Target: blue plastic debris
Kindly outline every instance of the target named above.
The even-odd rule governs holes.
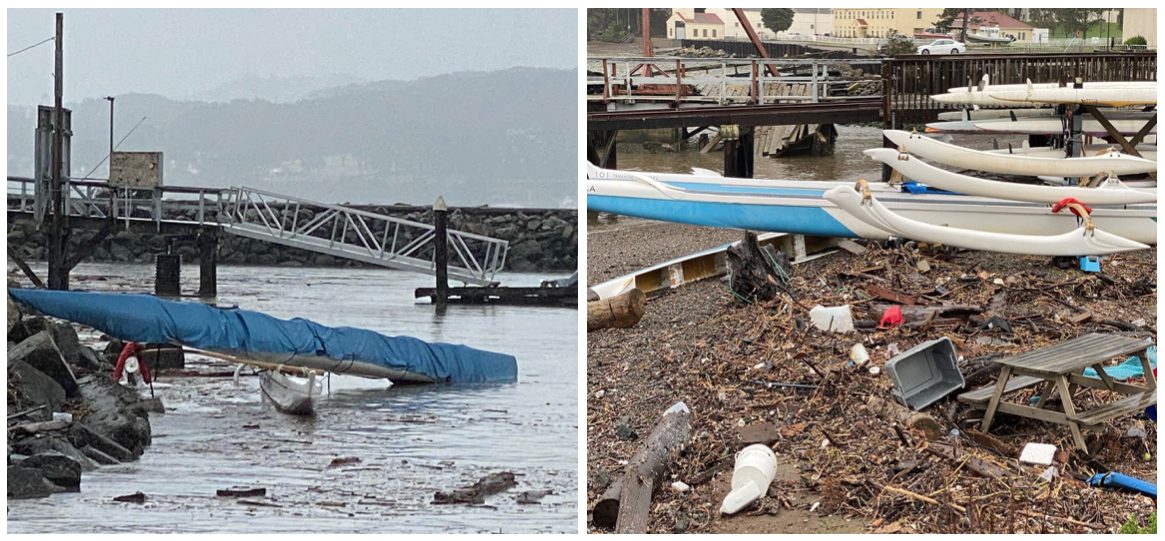
[[[1096,474],[1087,481],[1090,486],[1097,486],[1111,488],[1120,488],[1136,492],[1150,497],[1156,500],[1157,490],[1156,485],[1152,483],[1116,472],[1107,472],[1109,473]]]
[[[914,194],[956,194],[954,192],[938,189],[916,181],[910,180],[901,183],[901,189],[902,191]]]
[[[1101,271],[1100,260],[1099,256],[1079,256],[1079,264],[1080,270],[1084,272],[1097,273]]]
[[[1144,370],[1140,358],[1134,355],[1127,358],[1124,362],[1119,365],[1105,368],[1105,372],[1114,380],[1123,382],[1133,378],[1139,378],[1144,377]],[[1156,346],[1151,346],[1147,349],[1147,353],[1151,367],[1156,367]],[[1087,377],[1099,379],[1099,377],[1095,370],[1091,368],[1086,368],[1083,373]]]

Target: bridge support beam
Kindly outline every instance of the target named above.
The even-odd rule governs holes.
[[[724,177],[753,178],[754,170],[754,130],[752,126],[725,125],[721,126],[720,133],[724,144],[723,148],[724,156]]]
[[[199,251],[200,277],[198,296],[204,299],[209,299],[217,297],[217,264],[218,230],[213,228],[202,228],[197,237]]]
[[[588,161],[601,168],[608,169],[617,169],[617,155],[616,148],[617,130],[594,130],[588,132]]]

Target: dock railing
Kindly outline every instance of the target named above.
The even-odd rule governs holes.
[[[655,103],[696,103],[726,105],[747,104],[751,105],[790,102],[816,103],[849,99],[844,90],[862,79],[829,74],[830,69],[837,61],[819,60],[652,57],[588,57],[588,71],[599,73],[587,75],[587,101],[628,104]],[[781,76],[772,76],[766,68],[768,64],[784,72]]]

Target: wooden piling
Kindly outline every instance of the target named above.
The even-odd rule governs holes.
[[[444,308],[448,297],[447,258],[447,206],[443,198],[439,196],[433,206],[434,226],[434,261],[436,268],[436,294],[433,301],[439,309]]]
[[[218,237],[216,228],[202,227],[197,238],[199,250],[200,282],[198,294],[200,298],[211,299],[217,297],[217,249]]]

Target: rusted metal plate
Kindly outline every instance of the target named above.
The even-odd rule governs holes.
[[[109,184],[113,186],[131,188],[152,189],[163,185],[163,152],[115,152],[111,155]]]

